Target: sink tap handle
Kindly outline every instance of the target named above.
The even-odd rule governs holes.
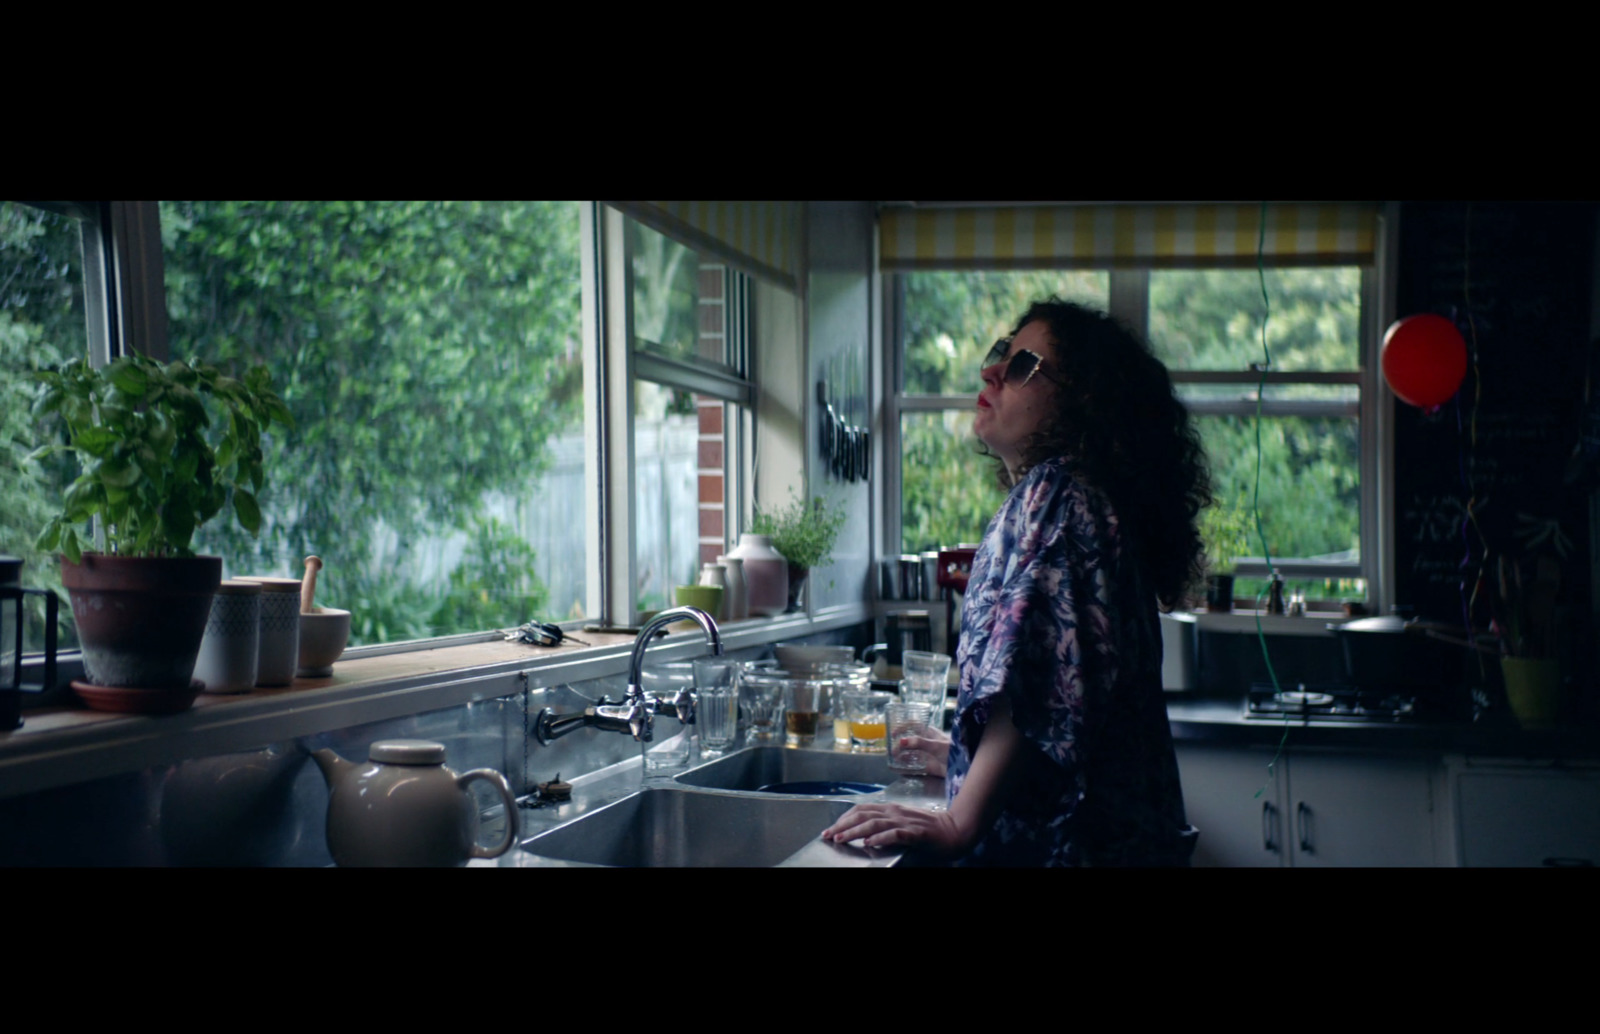
[[[674,706],[678,720],[685,725],[691,725],[695,723],[696,707],[696,695],[687,688],[680,688],[672,702]]]
[[[634,739],[639,742],[650,742],[653,737],[653,710],[644,700],[637,700],[630,706],[627,722]]]

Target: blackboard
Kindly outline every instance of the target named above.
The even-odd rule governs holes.
[[[1593,482],[1584,457],[1584,437],[1597,431],[1585,395],[1585,378],[1593,355],[1591,309],[1597,206],[1592,203],[1530,203],[1454,202],[1401,205],[1397,315],[1434,313],[1454,320],[1475,359],[1456,398],[1431,415],[1402,402],[1395,403],[1396,601],[1431,619],[1488,626],[1495,579],[1489,578],[1474,605],[1471,593],[1486,556],[1564,552],[1562,602],[1585,615],[1590,607],[1588,505]]]

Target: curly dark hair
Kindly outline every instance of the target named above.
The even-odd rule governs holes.
[[[1013,334],[1036,320],[1048,325],[1057,360],[1041,370],[1054,386],[1055,420],[1043,430],[1022,442],[1019,478],[1031,467],[1050,458],[1070,456],[1087,479],[1104,492],[1137,541],[1163,610],[1173,610],[1204,578],[1204,552],[1197,515],[1214,500],[1205,452],[1185,406],[1177,397],[1169,373],[1144,342],[1110,315],[1053,297],[1033,304],[1014,326]],[[1009,489],[1013,482],[1003,462],[997,474],[1002,488]]]

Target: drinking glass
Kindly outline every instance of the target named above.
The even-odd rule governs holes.
[[[946,685],[952,660],[949,655],[915,650],[904,650],[902,654],[902,678],[922,682],[937,682],[942,685]]]
[[[921,736],[927,733],[932,715],[932,708],[927,703],[896,700],[886,705],[888,765],[891,770],[909,774],[920,775],[926,772],[928,759],[925,751],[918,748],[903,747],[900,743],[901,738],[910,735]]]
[[[785,745],[791,747],[810,747],[814,741],[817,732],[821,705],[829,684],[825,681],[806,678],[791,678],[784,681],[784,697]]]
[[[657,717],[655,721],[655,739],[648,743],[641,743],[645,779],[668,778],[684,770],[690,762],[692,751],[691,731],[686,727],[669,718]]]
[[[852,753],[884,753],[886,749],[887,707],[895,699],[895,695],[884,691],[860,690],[845,693],[842,709],[847,713]]]
[[[753,744],[768,744],[778,739],[783,722],[783,695],[785,680],[780,674],[770,669],[752,667],[746,668],[739,681],[739,698],[746,725],[746,742]]]
[[[698,728],[702,756],[720,757],[734,742],[737,730],[740,663],[715,656],[693,661],[696,701],[695,721]]]
[[[932,682],[918,682],[904,678],[898,685],[899,698],[908,702],[925,704],[929,708],[931,725],[942,728],[947,687],[942,683]]]

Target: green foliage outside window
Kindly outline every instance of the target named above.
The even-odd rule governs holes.
[[[60,440],[54,421],[34,416],[31,409],[45,387],[34,379],[33,372],[86,354],[86,321],[83,301],[81,239],[76,223],[68,217],[10,202],[0,202],[0,487],[0,552],[23,559],[24,585],[52,590],[64,599],[57,554],[34,545],[39,532],[60,509],[63,491],[78,475],[77,463],[69,454],[30,459],[37,446]],[[44,601],[31,596],[24,599],[29,644],[43,642]],[[76,633],[68,607],[62,606],[58,626],[61,649],[76,647]]]
[[[1211,465],[1217,499],[1233,501],[1249,514],[1250,542],[1246,555],[1261,556],[1264,550],[1253,512],[1258,504],[1266,548],[1272,557],[1359,557],[1359,427],[1356,418],[1201,416],[1196,419]],[[1261,338],[1263,304],[1260,278],[1256,270],[1155,271],[1150,274],[1150,341],[1158,356],[1173,369],[1242,371],[1264,360]],[[1273,371],[1353,371],[1359,369],[1359,270],[1350,267],[1335,269],[1267,269],[1267,339]],[[1271,387],[1269,397],[1285,399],[1328,398],[1339,394],[1322,385],[1286,385]],[[1254,398],[1257,385],[1232,385],[1226,390],[1232,398]],[[1259,496],[1256,488],[1259,432]]]
[[[265,461],[276,490],[256,542],[228,529],[208,530],[196,544],[225,557],[232,572],[297,574],[304,554],[324,557],[318,596],[353,612],[353,644],[506,627],[527,620],[547,604],[533,566],[534,552],[484,509],[487,493],[525,489],[550,462],[546,444],[557,434],[582,426],[578,205],[552,202],[238,202],[162,202],[170,338],[174,355],[268,363],[296,427],[272,440]],[[456,567],[422,581],[407,574],[437,562],[441,540],[466,541]],[[571,601],[553,601],[563,618]]]

